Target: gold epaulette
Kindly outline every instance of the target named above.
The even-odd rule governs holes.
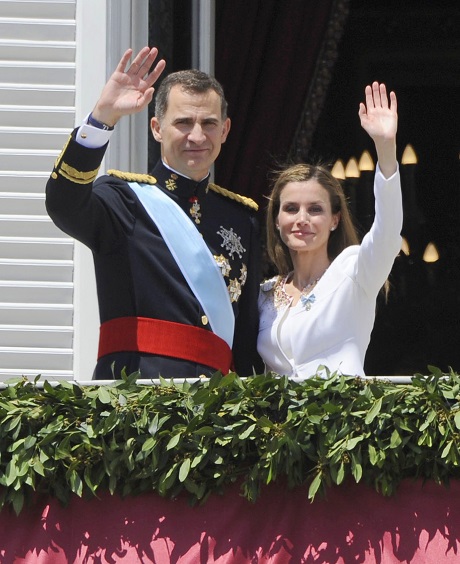
[[[208,187],[215,192],[231,199],[249,207],[257,211],[258,209],[258,205],[255,201],[248,197],[243,196],[230,191],[211,182]]]
[[[125,172],[113,169],[107,171],[108,175],[116,177],[129,182],[138,182],[152,185],[157,184],[156,178],[150,175],[146,174],[139,173]]]

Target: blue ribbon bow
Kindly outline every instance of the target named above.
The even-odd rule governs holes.
[[[313,303],[315,302],[316,298],[314,294],[311,294],[307,296],[301,295],[300,300],[302,304],[308,312],[310,310]]]

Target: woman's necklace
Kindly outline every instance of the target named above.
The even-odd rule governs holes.
[[[308,312],[310,310],[312,305],[316,299],[315,295],[311,293],[313,289],[316,285],[320,279],[322,275],[306,285],[301,291],[299,300]]]
[[[312,281],[306,284],[301,291],[301,295],[307,295],[311,292],[313,288],[319,281],[323,275],[324,273]]]
[[[277,309],[292,302],[293,297],[286,292],[285,286],[293,274],[294,273],[290,273],[279,281],[275,288],[274,295],[274,302]],[[299,300],[308,312],[311,308],[312,303],[317,299],[312,292],[313,289],[325,273],[327,269],[327,267],[320,276],[306,284],[300,292]]]

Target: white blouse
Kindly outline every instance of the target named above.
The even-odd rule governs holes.
[[[259,299],[260,323],[258,341],[258,351],[265,363],[266,370],[298,379],[306,379],[319,373],[325,375],[327,369],[331,372],[337,371],[343,374],[364,376],[364,360],[375,319],[376,298],[388,276],[401,246],[401,233],[403,217],[399,170],[387,180],[377,167],[374,182],[375,206],[375,219],[370,231],[365,235],[361,244],[348,247],[337,256],[312,291],[306,304],[299,301],[295,307],[290,308],[290,302],[275,300],[275,294],[280,292],[281,277],[275,277],[261,284]]]

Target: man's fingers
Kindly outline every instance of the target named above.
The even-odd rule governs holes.
[[[127,49],[123,55],[121,59],[116,68],[116,72],[117,71],[122,73],[125,72],[126,66],[128,62],[128,61],[132,55],[132,49]]]

